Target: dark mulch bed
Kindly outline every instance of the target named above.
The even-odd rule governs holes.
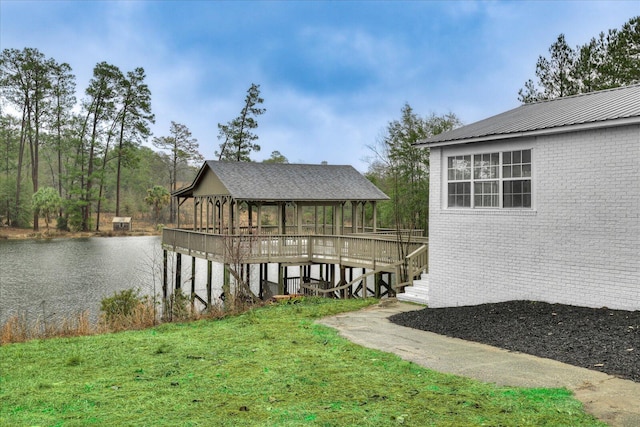
[[[598,309],[530,301],[512,301],[508,302],[448,308],[430,308],[393,315],[390,320],[396,324],[481,343],[555,360],[640,382],[640,311],[626,311],[603,308]]]

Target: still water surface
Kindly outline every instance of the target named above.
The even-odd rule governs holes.
[[[160,237],[156,236],[130,237],[34,240],[0,240],[0,325],[10,317],[17,314],[26,316],[28,320],[44,319],[50,321],[75,315],[88,309],[93,320],[97,317],[102,299],[124,289],[139,288],[141,293],[149,295],[161,293],[161,256]]]

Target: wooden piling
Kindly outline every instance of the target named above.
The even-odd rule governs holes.
[[[176,261],[175,282],[175,288],[176,290],[181,289],[181,263],[182,265],[181,258],[182,254],[178,252],[176,254]]]

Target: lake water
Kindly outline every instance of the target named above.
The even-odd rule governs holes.
[[[138,289],[142,295],[162,296],[162,259],[161,238],[157,236],[128,236],[121,237],[27,240],[0,240],[0,326],[14,315],[25,316],[29,323],[37,321],[54,322],[64,318],[74,317],[88,309],[92,321],[98,320],[101,300],[125,289]],[[195,291],[201,297],[206,300],[207,264],[206,260],[196,258]],[[212,263],[212,299],[219,304],[222,291],[223,264]],[[188,295],[191,290],[191,257],[183,255],[181,274],[182,290]],[[169,251],[168,274],[170,292],[174,287],[173,280],[175,276],[175,254]],[[259,266],[251,266],[251,288],[256,295],[259,290]],[[268,273],[271,280],[277,280],[278,264],[270,264]],[[299,267],[288,267],[287,277],[300,276]],[[314,265],[311,271],[312,277],[320,277],[320,266]],[[373,275],[367,279],[368,286],[373,286]]]
[[[146,295],[162,295],[162,260],[161,241],[159,235],[138,237],[122,237],[36,240],[0,240],[0,325],[13,315],[25,315],[30,322],[37,319],[49,321],[75,315],[88,309],[92,319],[96,320],[102,299],[122,290],[136,288]],[[206,261],[199,260],[196,264],[196,289],[201,296],[206,296]],[[182,279],[187,281],[191,274],[190,257],[183,257]],[[190,291],[190,285],[182,285]]]

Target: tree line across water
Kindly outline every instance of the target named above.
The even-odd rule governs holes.
[[[151,92],[145,81],[145,70],[140,67],[124,72],[114,65],[104,62],[98,63],[81,100],[77,100],[75,77],[69,64],[57,62],[34,48],[3,49],[0,58],[0,224],[38,229],[39,218],[57,218],[58,228],[88,231],[99,226],[101,213],[107,211],[118,216],[134,216],[146,213],[158,220],[170,200],[169,191],[175,191],[180,183],[189,183],[202,159],[197,142],[186,125],[172,121],[168,136],[153,137],[149,128],[155,119],[151,106]],[[392,199],[379,205],[379,224],[384,227],[392,227],[428,229],[429,152],[415,146],[415,142],[462,125],[455,113],[421,116],[407,103],[402,107],[400,119],[390,121],[378,139],[369,146],[369,168],[365,175]],[[518,94],[518,100],[527,103],[640,82],[640,17],[633,17],[621,27],[601,34],[582,46],[570,48],[563,34],[549,47],[549,57],[539,56],[535,70],[536,81],[528,80]],[[259,85],[251,84],[239,116],[224,124],[218,124],[219,149],[215,154],[218,160],[235,161],[252,161],[250,153],[260,151],[256,132],[259,116],[264,113]],[[288,163],[287,158],[275,150],[265,162]],[[170,205],[168,221],[173,223],[175,209]]]

